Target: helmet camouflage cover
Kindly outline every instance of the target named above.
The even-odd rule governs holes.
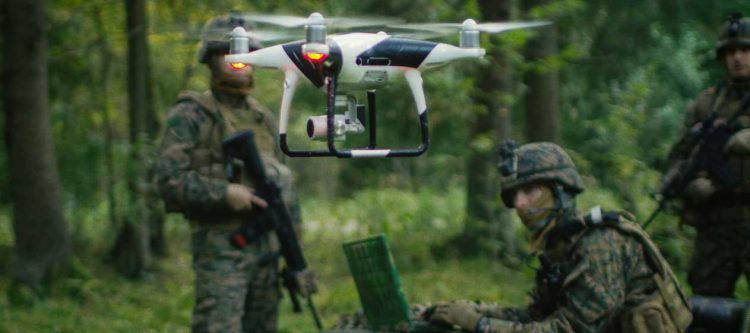
[[[523,185],[541,182],[555,182],[561,184],[566,191],[576,195],[583,191],[583,182],[570,157],[561,147],[553,143],[542,142],[540,143],[529,143],[513,149],[511,145],[504,144],[499,167],[502,176],[501,181],[501,195],[504,203],[508,208],[513,208],[513,197],[516,190]]]
[[[720,36],[715,49],[717,58],[721,58],[725,49],[729,47],[738,46],[746,46],[750,47],[750,18],[743,18],[741,14],[737,13],[731,15],[722,28]]]
[[[227,15],[215,17],[208,21],[204,26],[201,32],[201,45],[198,54],[198,61],[201,63],[207,63],[211,55],[218,53],[225,54],[229,52],[230,46],[229,35],[235,27],[241,26],[248,31],[255,29],[255,25],[246,20],[240,13],[233,12]],[[250,38],[249,42],[250,50],[256,50],[262,47],[258,39]]]

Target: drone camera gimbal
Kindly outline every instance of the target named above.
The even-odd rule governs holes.
[[[310,139],[327,141],[327,149],[321,150],[293,150],[288,147],[286,132],[280,132],[280,147],[285,154],[291,157],[319,157],[334,156],[342,158],[361,157],[403,157],[418,156],[425,152],[429,145],[429,137],[426,110],[420,114],[422,140],[420,146],[414,149],[379,149],[377,145],[376,124],[376,90],[367,90],[367,106],[358,103],[357,99],[351,94],[338,95],[336,87],[338,75],[330,72],[331,75],[326,77],[328,98],[326,115],[309,117],[307,123],[307,134]],[[345,140],[348,133],[358,134],[368,131],[368,143],[366,147],[351,149],[341,149],[336,146],[336,142]],[[285,92],[282,101],[282,116],[286,115],[288,104],[284,102],[292,99],[294,85],[285,85]],[[413,89],[418,86],[421,93],[421,75],[418,80],[415,78],[411,79],[415,84],[411,85]],[[336,110],[343,110],[344,114],[337,114]],[[424,98],[424,93],[418,94]]]
[[[365,110],[365,106],[357,103],[357,99],[352,96],[339,96],[336,96],[335,106],[337,110],[344,110],[344,114],[335,114],[334,119],[334,139],[337,141],[345,141],[347,133],[358,134],[364,132],[366,122],[364,118]],[[308,118],[307,125],[307,134],[309,138],[316,140],[327,140],[327,115],[313,116]]]

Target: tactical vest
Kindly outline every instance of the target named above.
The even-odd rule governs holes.
[[[715,114],[718,121],[726,121],[733,117],[737,117],[734,121],[738,126],[737,132],[730,138],[725,150],[726,162],[740,180],[737,186],[730,188],[719,187],[708,199],[688,204],[683,211],[681,217],[681,222],[698,228],[713,225],[745,221],[750,221],[750,207],[748,203],[750,199],[750,108],[740,111],[736,116],[741,98],[741,93],[750,94],[750,87],[730,88],[722,83],[703,92],[693,105],[692,116],[686,125],[690,126]],[[731,145],[732,142],[746,142],[742,145]],[[743,141],[735,139],[745,138]]]
[[[191,91],[183,91],[178,96],[177,103],[189,101],[197,104],[200,108],[211,121],[201,122],[191,159],[191,168],[201,174],[212,178],[227,179],[224,169],[224,161],[221,144],[222,140],[230,134],[249,129],[254,132],[255,143],[264,162],[267,175],[276,181],[281,188],[285,203],[289,206],[297,203],[292,186],[293,178],[290,170],[283,162],[283,156],[278,147],[276,136],[277,131],[273,114],[254,99],[248,96],[246,99],[247,109],[233,109],[217,101],[210,91],[202,93]],[[252,187],[247,177],[242,177],[245,184]]]
[[[706,103],[709,99],[697,105],[696,110],[696,119],[705,119],[713,113],[717,115],[717,120],[727,121],[729,118],[733,117],[738,108],[741,97],[737,95],[720,83],[714,90],[710,103]],[[727,162],[740,179],[740,184],[736,188],[730,189],[719,189],[724,192],[750,194],[750,151],[741,152],[737,151],[732,151],[727,153],[726,158]],[[750,110],[741,110],[735,121],[739,127],[739,131],[750,128]],[[743,92],[750,95],[750,90],[747,90]],[[726,202],[725,199],[720,201]]]
[[[566,224],[557,228],[554,234],[548,236],[562,240],[570,240],[565,249],[573,249],[580,240],[586,233],[594,228],[612,228],[623,234],[633,237],[642,245],[646,259],[654,271],[653,279],[658,290],[651,298],[630,308],[624,309],[620,316],[619,330],[623,332],[685,332],[692,320],[689,300],[683,292],[676,277],[656,246],[645,232],[635,223],[624,216],[631,216],[627,213],[603,212],[596,206],[590,213],[576,222]],[[572,277],[568,275],[561,280],[561,288],[571,282]]]

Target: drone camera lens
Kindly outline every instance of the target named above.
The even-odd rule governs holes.
[[[327,136],[327,116],[312,116],[308,118],[307,125],[307,134],[310,139],[320,139]]]
[[[314,127],[314,123],[310,120],[308,118],[307,127],[306,125],[307,134],[309,138],[312,138],[315,129]]]

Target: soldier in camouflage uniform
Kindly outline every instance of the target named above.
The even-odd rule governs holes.
[[[524,308],[505,308],[493,305],[461,301],[441,304],[425,312],[424,317],[434,323],[473,332],[684,332],[692,319],[687,300],[668,264],[643,230],[625,213],[603,212],[597,207],[585,216],[576,212],[575,196],[583,190],[582,182],[571,159],[563,149],[553,143],[533,143],[516,148],[506,145],[501,164],[503,202],[515,211],[531,234],[531,248],[539,257],[541,266],[538,270],[531,304]]]
[[[291,172],[283,163],[275,141],[276,135],[273,116],[269,111],[248,95],[253,86],[253,68],[231,69],[222,58],[230,51],[226,34],[238,25],[251,29],[237,14],[214,18],[203,29],[199,61],[207,65],[211,72],[211,90],[203,93],[187,91],[180,93],[177,101],[168,113],[164,135],[160,147],[155,180],[169,210],[182,213],[191,223],[191,243],[195,276],[195,302],[192,321],[192,332],[275,332],[280,295],[277,258],[278,242],[272,233],[263,234],[241,250],[233,247],[228,239],[252,210],[265,208],[267,204],[262,198],[253,195],[252,183],[237,184],[228,182],[224,171],[221,140],[236,131],[250,129],[254,131],[256,144],[266,165],[266,172],[278,182],[291,216],[299,223],[300,215],[292,187]],[[257,41],[251,41],[251,49],[260,47]]]
[[[697,144],[690,134],[705,126],[714,126],[732,119],[738,125],[738,130],[730,138],[724,149],[726,162],[739,180],[739,185],[729,188],[723,186],[709,175],[703,172],[688,184],[682,196],[681,222],[694,227],[697,231],[688,279],[694,294],[723,297],[733,297],[735,284],[741,274],[750,277],[750,193],[750,110],[739,110],[740,102],[750,97],[750,19],[734,15],[724,26],[715,50],[717,59],[725,66],[728,76],[717,85],[702,91],[687,111],[683,133],[671,150],[669,158],[671,167],[665,178],[665,185],[673,177],[679,176],[681,171],[690,160]],[[715,117],[713,121],[706,120]]]

